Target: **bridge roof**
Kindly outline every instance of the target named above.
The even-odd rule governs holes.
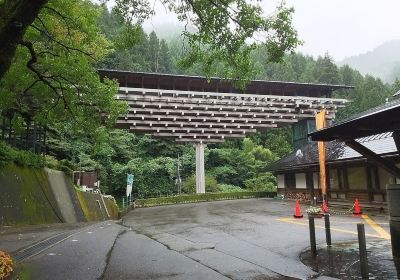
[[[159,89],[189,91],[200,91],[230,93],[241,93],[263,95],[301,96],[316,97],[329,97],[334,90],[345,89],[350,89],[354,88],[353,86],[343,85],[322,84],[312,83],[303,83],[276,81],[256,80],[250,81],[245,90],[240,90],[234,87],[233,83],[228,80],[215,77],[208,78],[201,76],[180,75],[172,74],[150,73],[100,69],[98,71],[101,77],[107,77],[111,79],[117,79],[121,86],[137,88]]]
[[[116,98],[127,102],[129,109],[128,113],[117,120],[116,127],[126,129],[136,133],[148,133],[157,138],[170,138],[178,142],[205,143],[222,142],[227,139],[234,138],[244,138],[247,134],[293,123],[306,118],[313,118],[317,112],[323,109],[328,109],[328,118],[333,119],[337,108],[344,106],[347,101],[343,99],[326,98],[321,96],[329,95],[334,89],[351,88],[346,86],[259,81],[252,81],[244,92],[234,89],[231,83],[225,80],[213,78],[209,84],[206,78],[202,77],[114,71],[109,70],[99,70],[102,77],[117,78],[120,85],[118,94]]]

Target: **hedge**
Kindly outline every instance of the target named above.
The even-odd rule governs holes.
[[[271,197],[275,197],[277,192],[271,192],[261,191],[257,192],[251,191],[239,191],[241,192],[218,193],[193,194],[191,195],[183,195],[167,197],[140,199],[135,200],[135,207],[149,207],[153,206],[174,204],[189,203],[202,202],[222,200],[243,199],[248,198]]]

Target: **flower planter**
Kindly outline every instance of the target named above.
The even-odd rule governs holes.
[[[322,213],[308,213],[308,216],[311,217],[317,218],[321,218],[325,215]]]

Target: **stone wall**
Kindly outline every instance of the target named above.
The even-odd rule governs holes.
[[[118,209],[113,200],[104,198],[104,202],[99,194],[87,193],[83,193],[75,190],[72,180],[62,172],[49,169],[37,169],[21,167],[14,164],[10,164],[0,167],[0,226],[58,223],[64,222],[71,223],[87,221],[97,221],[109,219],[117,219],[118,215]],[[108,214],[104,207],[105,204],[107,206]]]

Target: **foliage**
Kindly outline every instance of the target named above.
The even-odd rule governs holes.
[[[278,158],[269,150],[260,145],[257,145],[254,141],[249,138],[246,138],[238,143],[238,147],[228,147],[235,142],[228,142],[220,148],[210,148],[206,160],[206,167],[210,170],[210,174],[216,177],[216,178],[219,183],[235,185],[241,187],[245,187],[244,181],[254,177],[258,174],[264,172],[269,165]]]
[[[97,19],[100,13],[99,9],[88,1],[77,0],[67,1],[56,0],[48,3],[25,33],[23,40],[17,49],[15,57],[11,66],[4,78],[0,80],[0,113],[10,118],[15,127],[19,123],[28,126],[32,123],[53,127],[69,125],[69,129],[92,132],[102,125],[106,124],[110,125],[114,123],[117,116],[126,111],[126,104],[114,99],[118,84],[109,80],[101,81],[94,67],[95,62],[104,58],[112,49],[111,42],[106,39],[97,26]]]
[[[39,155],[37,155],[29,151],[19,150],[11,147],[4,143],[5,142],[0,141],[0,166],[8,163],[13,162],[16,164],[20,166],[24,166],[36,168],[40,168],[45,166],[45,161],[43,157]]]
[[[1,251],[0,252],[0,279],[6,279],[10,276],[14,269],[13,270],[13,265],[14,265],[11,257],[8,253]]]
[[[237,199],[251,198],[268,197],[272,197],[276,196],[276,192],[270,192],[262,191],[258,192],[248,191],[239,191],[241,192],[217,193],[195,194],[187,195],[183,195],[167,197],[152,198],[144,199],[139,199],[134,202],[139,207],[145,207],[161,205],[174,204],[185,203],[200,202],[220,200]]]
[[[221,191],[225,193],[226,192],[236,192],[245,191],[245,190],[237,186],[225,184],[219,184],[219,189],[220,187]]]
[[[207,0],[191,0],[189,1],[164,1],[165,6],[177,15],[178,19],[193,27],[194,33],[186,29],[183,33],[184,39],[184,59],[180,61],[182,66],[189,67],[199,63],[202,71],[207,75],[215,74],[230,78],[234,80],[247,81],[253,74],[253,64],[251,60],[251,52],[259,45],[264,45],[268,52],[266,58],[270,61],[281,61],[286,51],[293,51],[299,43],[296,32],[292,26],[292,14],[294,10],[281,4],[276,9],[275,13],[269,17],[264,17],[262,8],[257,1],[233,0],[222,2],[211,2]],[[115,12],[120,15],[128,30],[137,31],[136,26],[152,14],[149,2],[145,0],[116,0]]]
[[[277,185],[276,179],[270,172],[266,173],[260,174],[253,178],[249,179],[244,182],[247,190],[248,189],[254,191],[269,191],[271,192],[276,191]]]
[[[76,168],[76,166],[70,161],[66,159],[60,160],[58,160],[52,156],[46,155],[45,158],[45,164],[48,168],[57,170],[62,171],[68,175],[72,176],[73,172]]]
[[[196,176],[197,175],[193,174],[184,181],[182,187],[182,191],[187,194],[191,194],[196,193]],[[217,180],[212,176],[206,174],[205,177],[205,189],[207,193],[210,192],[217,192],[221,191],[221,189],[217,182]]]

